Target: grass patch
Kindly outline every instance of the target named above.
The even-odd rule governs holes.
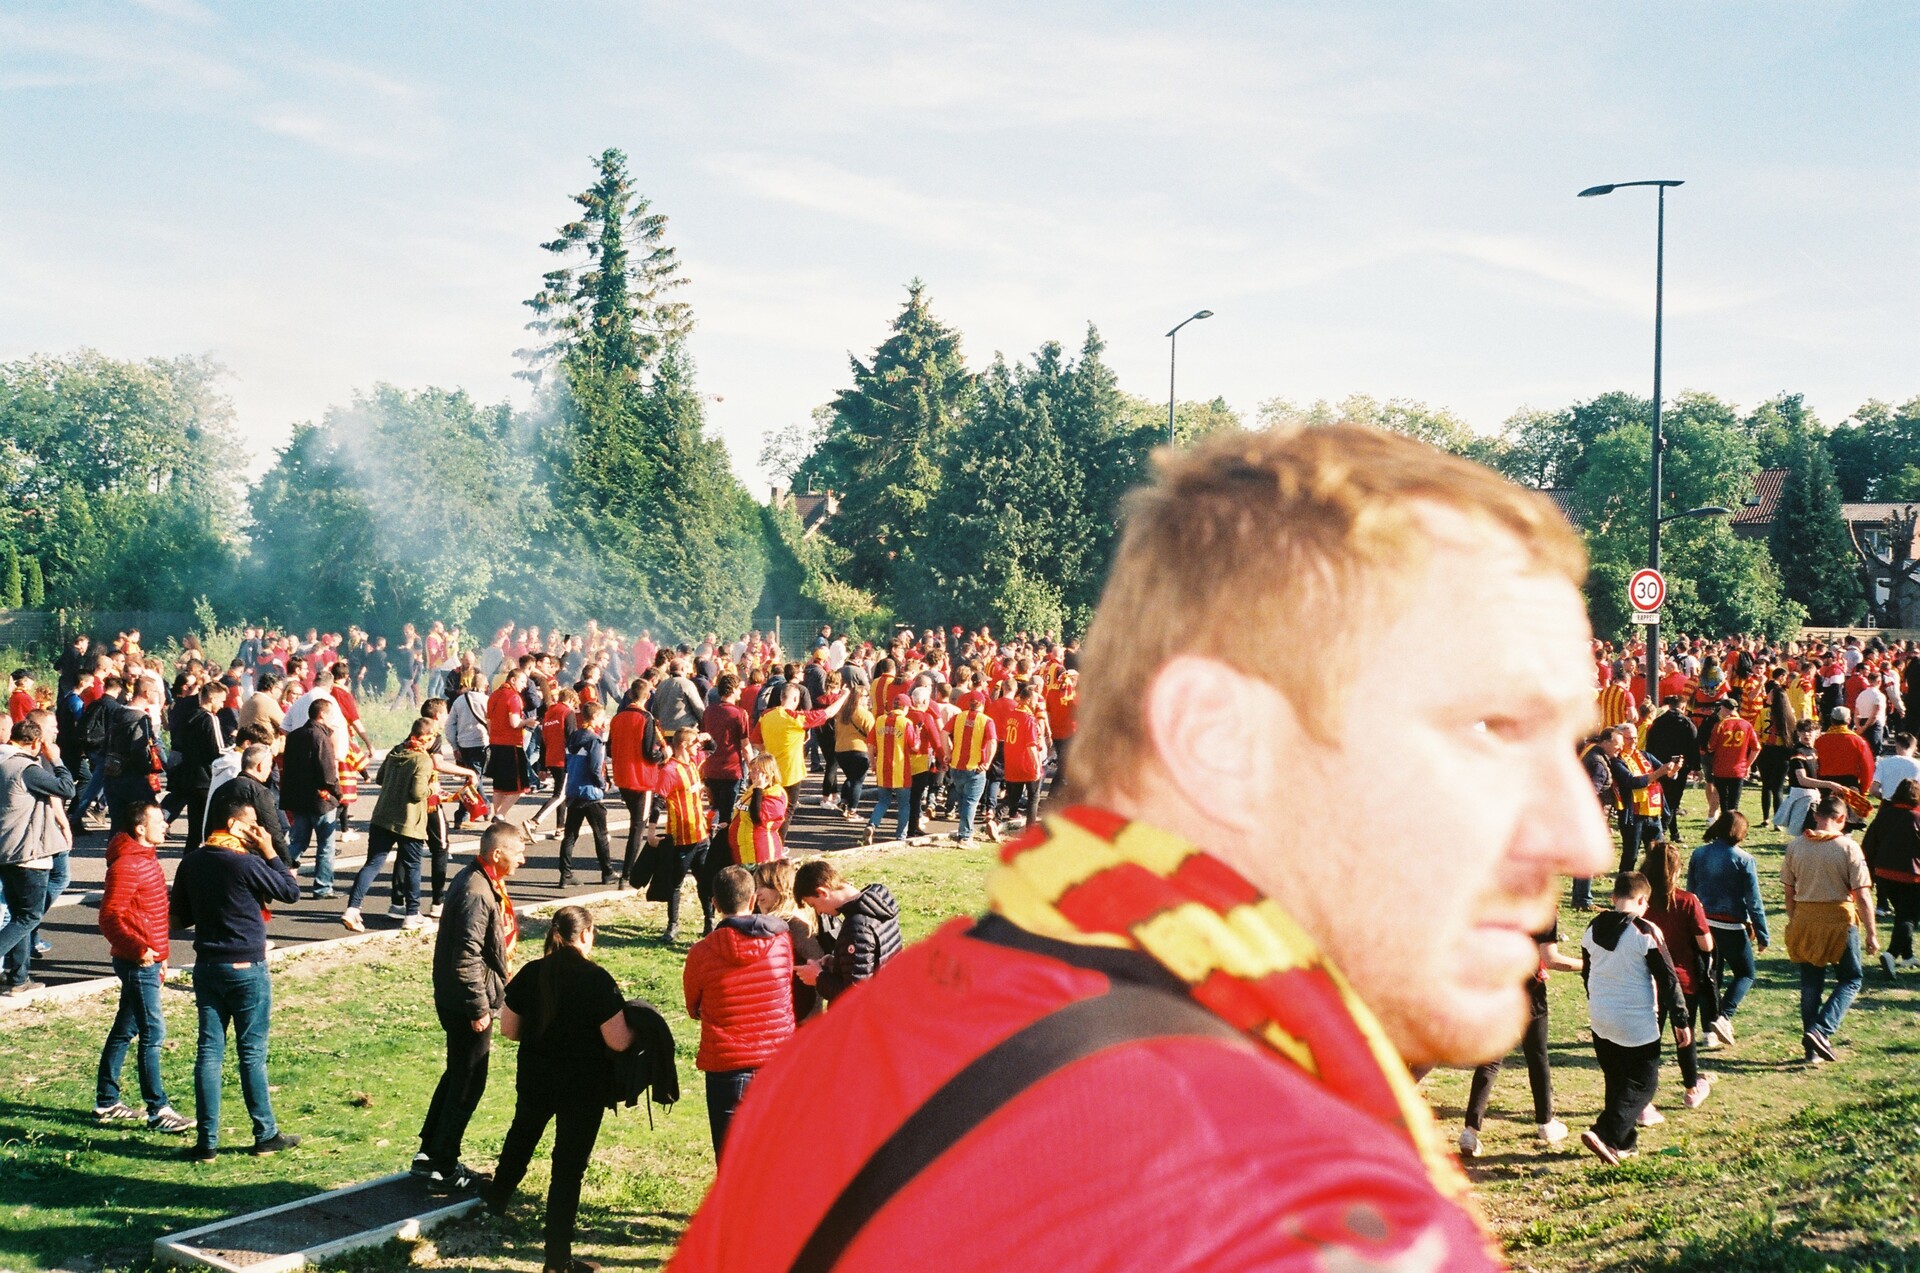
[[[1473,1175],[1514,1264],[1521,1269],[1798,1270],[1920,1268],[1920,978],[1889,987],[1875,968],[1837,1039],[1844,1061],[1812,1072],[1799,1064],[1797,979],[1781,948],[1781,916],[1756,987],[1739,1013],[1740,1044],[1702,1057],[1722,1079],[1702,1109],[1683,1110],[1670,1049],[1659,1098],[1669,1122],[1644,1134],[1641,1157],[1607,1170],[1576,1149],[1546,1150],[1534,1141],[1524,1068],[1516,1062],[1501,1077]],[[105,1001],[7,1016],[0,1032],[0,1268],[147,1268],[155,1235],[400,1169],[410,1156],[441,1057],[428,986],[429,942],[419,937],[344,956],[316,953],[276,969],[273,1074],[279,1118],[308,1141],[295,1154],[264,1160],[229,1154],[208,1170],[175,1159],[180,1142],[141,1131],[100,1130],[89,1117],[94,1062],[112,1011]],[[711,1158],[693,1053],[698,1029],[678,1012],[683,950],[659,946],[660,906],[628,901],[602,909],[599,955],[627,992],[653,1000],[675,1023],[686,1099],[651,1130],[638,1110],[608,1117],[585,1187],[579,1253],[630,1267],[659,1267],[711,1180]],[[339,1263],[355,1270],[536,1268],[540,1249],[538,1202],[523,1202],[506,1221],[480,1217],[447,1226],[420,1244],[390,1244]],[[856,880],[885,879],[901,902],[908,937],[922,936],[949,916],[977,911],[990,855],[929,848],[847,863]],[[1556,1111],[1578,1133],[1596,1114],[1601,1093],[1578,976],[1557,974],[1550,985]],[[491,1163],[511,1112],[513,1044],[499,1045],[489,1092],[468,1138],[470,1161]],[[174,1103],[190,1109],[194,1023],[190,996],[169,992],[166,1077]],[[1440,1071],[1423,1085],[1448,1131],[1456,1131],[1468,1084],[1465,1072]],[[1768,905],[1777,909],[1780,835],[1756,833]],[[222,1140],[246,1143],[245,1110],[229,1077]],[[1586,917],[1562,914],[1565,946],[1575,949]],[[545,1190],[545,1165],[537,1161],[523,1192],[535,1199]]]

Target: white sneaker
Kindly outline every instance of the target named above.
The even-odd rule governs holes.
[[[424,913],[433,919],[437,919],[441,917],[443,906],[439,903],[435,903],[428,908]]]
[[[820,806],[827,809],[835,809],[839,807],[839,799],[835,796],[829,795],[821,799]]]
[[[1460,1155],[1467,1158],[1476,1158],[1480,1156],[1481,1148],[1477,1132],[1472,1129],[1464,1129],[1460,1132],[1457,1143]]]
[[[1565,1124],[1559,1120],[1555,1119],[1538,1126],[1537,1135],[1542,1142],[1550,1146],[1556,1146],[1566,1140],[1569,1134],[1569,1130]]]
[[[1652,1127],[1661,1125],[1666,1121],[1663,1115],[1653,1105],[1649,1104],[1641,1112],[1637,1119],[1637,1124],[1642,1127]]]
[[[1734,1027],[1729,1018],[1723,1014],[1710,1023],[1708,1029],[1710,1033],[1718,1039],[1721,1044],[1731,1046],[1735,1041]]]
[[[416,931],[430,928],[434,926],[431,920],[425,916],[416,914],[411,916],[407,916],[402,919],[401,928],[405,931]]]
[[[341,924],[351,932],[361,933],[366,931],[360,908],[348,907],[341,913]]]
[[[1909,970],[1920,966],[1920,957],[1909,957],[1911,958],[1898,959],[1894,960],[1896,969]]]
[[[1686,1089],[1683,1096],[1684,1105],[1690,1109],[1697,1108],[1706,1102],[1711,1091],[1711,1084],[1703,1074],[1693,1087]]]

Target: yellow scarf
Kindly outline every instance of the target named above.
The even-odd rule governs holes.
[[[1185,982],[1195,1000],[1355,1107],[1406,1136],[1419,1154],[1436,1189],[1485,1224],[1471,1198],[1469,1182],[1453,1158],[1438,1149],[1434,1118],[1403,1061],[1372,1013],[1290,916],[1222,862],[1178,837],[1099,809],[1078,806],[1047,816],[1042,826],[1006,846],[987,886],[991,910],[1028,932],[1055,940],[1142,952]]]

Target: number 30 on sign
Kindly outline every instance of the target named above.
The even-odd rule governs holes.
[[[1638,571],[1631,577],[1628,590],[1630,603],[1636,611],[1651,612],[1659,610],[1665,600],[1666,584],[1663,575],[1658,571],[1647,567]]]

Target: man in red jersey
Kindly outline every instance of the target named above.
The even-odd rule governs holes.
[[[1501,1261],[1455,1162],[1442,1154],[1408,1067],[1473,1065],[1502,1056],[1524,1032],[1539,932],[1553,922],[1558,874],[1593,876],[1611,864],[1610,844],[1573,746],[1593,716],[1581,545],[1551,504],[1480,467],[1383,430],[1332,426],[1214,437],[1161,459],[1158,483],[1135,494],[1083,657],[1074,806],[1054,813],[1002,851],[982,921],[955,920],[903,953],[764,1068],[729,1135],[730,1150],[671,1267],[676,1270],[1179,1270],[1494,1269]],[[813,1124],[804,1172],[791,1169],[793,1128]],[[1392,800],[1377,798],[1382,765],[1397,776]],[[1324,646],[1334,615],[1355,639]]]

